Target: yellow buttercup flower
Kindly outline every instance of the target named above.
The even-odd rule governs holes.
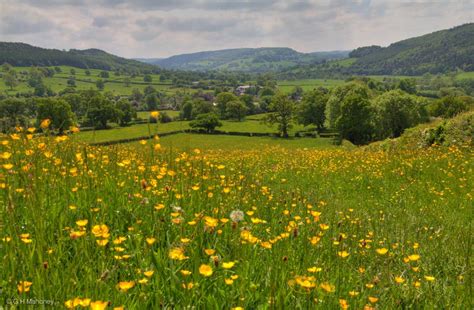
[[[159,111],[153,111],[151,112],[150,113],[150,117],[155,118],[153,119],[158,119],[159,115],[160,115]]]
[[[49,127],[51,123],[51,120],[49,119],[45,119],[41,121],[40,126],[41,128],[45,129]]]
[[[343,258],[345,258],[349,256],[351,254],[346,251],[339,251],[338,253],[338,257],[339,256]]]
[[[187,276],[192,274],[192,272],[188,270],[181,270],[180,272],[183,276]]]
[[[378,248],[380,249],[376,249],[376,252],[380,255],[385,255],[388,251],[388,249],[386,248]]]
[[[119,289],[120,290],[124,292],[128,292],[127,291],[135,286],[135,282],[133,281],[121,281],[123,282],[119,282],[117,286]]]
[[[416,254],[411,254],[413,255],[409,255],[408,258],[409,261],[418,261],[420,259],[420,255]]]
[[[170,250],[168,254],[169,258],[170,258],[174,260],[184,260],[188,258],[188,257],[184,255],[184,250],[181,248],[174,248]]]
[[[94,301],[90,303],[90,306],[91,310],[103,310],[107,308],[108,304],[108,302],[106,301]]]
[[[234,268],[235,262],[223,262],[222,265],[223,268],[226,269],[231,269],[233,266]]]
[[[152,270],[148,270],[150,271],[145,271],[143,274],[147,277],[151,277],[154,273],[154,271]]]
[[[17,286],[18,292],[20,293],[29,292],[31,287],[33,283],[28,281],[20,281]]]
[[[199,268],[199,273],[204,276],[207,277],[211,276],[213,274],[213,270],[211,266],[204,264],[202,264]]]
[[[155,243],[156,242],[156,238],[152,237],[148,237],[150,238],[146,238],[146,241],[148,245],[151,245]]]
[[[92,232],[95,236],[96,237],[108,238],[109,236],[109,230],[108,226],[104,224],[99,224],[101,225],[94,225],[92,229]]]
[[[88,224],[88,220],[86,219],[82,220],[80,220],[76,221],[76,225],[82,227],[86,226]]]

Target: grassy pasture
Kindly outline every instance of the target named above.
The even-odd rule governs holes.
[[[173,121],[173,122],[161,124],[138,124],[125,127],[115,127],[111,129],[92,131],[79,132],[78,137],[81,141],[88,142],[101,142],[146,136],[151,132],[152,135],[156,133],[160,134],[161,133],[179,130],[190,129],[189,121]],[[216,128],[221,131],[242,132],[267,133],[277,133],[278,131],[276,126],[269,126],[261,122],[261,117],[257,115],[248,117],[250,118],[241,122],[225,120],[221,121],[224,126],[221,127]],[[290,130],[290,134],[293,134],[297,131],[312,129],[298,124]],[[146,119],[150,112],[142,112],[138,115],[142,118]]]
[[[160,138],[160,145],[169,151],[171,149],[190,152],[195,149],[212,150],[251,150],[262,151],[274,147],[281,147],[287,149],[295,149],[302,148],[320,149],[335,148],[330,138],[302,138],[284,139],[268,137],[250,137],[238,136],[218,135],[188,134],[183,133]],[[138,141],[135,145],[141,145]]]
[[[72,75],[70,71],[74,68],[75,72],[74,76],[76,79],[76,89],[80,90],[97,89],[95,84],[97,80],[102,79],[105,83],[104,92],[110,91],[111,92],[118,95],[130,95],[135,87],[141,91],[149,84],[159,91],[167,93],[172,93],[179,89],[180,90],[191,91],[187,88],[174,88],[170,81],[159,82],[160,75],[152,74],[152,83],[145,83],[143,80],[143,76],[134,77],[130,79],[130,84],[127,88],[124,83],[125,75],[116,76],[113,72],[109,71],[109,78],[100,78],[99,75],[102,70],[93,69],[89,69],[91,75],[86,75],[85,69],[71,67],[69,66],[58,66],[61,68],[61,72],[56,74],[52,77],[43,78],[45,85],[51,88],[53,91],[58,92],[66,88],[68,78]],[[3,79],[0,78],[0,91],[12,95],[18,92],[24,92],[33,91],[33,89],[27,85],[27,81],[20,81],[19,85],[12,90],[4,84]],[[29,71],[30,67],[14,67],[14,69],[17,73]]]
[[[300,86],[305,91],[309,91],[314,89],[318,87],[323,87],[330,88],[344,84],[344,80],[324,79],[304,79],[300,80],[279,81],[277,85],[280,91],[286,93],[290,93],[296,86]]]

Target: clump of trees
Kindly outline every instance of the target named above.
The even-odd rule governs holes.
[[[193,128],[204,129],[207,133],[211,133],[216,129],[214,128],[218,127],[222,126],[222,124],[219,120],[219,118],[217,114],[213,113],[206,113],[204,114],[199,114],[196,118],[196,119],[190,122],[190,126]]]

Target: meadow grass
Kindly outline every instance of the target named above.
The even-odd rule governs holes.
[[[468,148],[433,148],[389,153],[358,148],[351,150],[333,147],[324,149],[282,147],[276,144],[246,149],[247,143],[263,144],[263,139],[252,141],[239,138],[243,148],[223,140],[224,147],[213,148],[204,136],[180,137],[184,152],[168,146],[177,142],[176,138],[169,137],[140,144],[95,147],[79,143],[76,136],[33,138],[23,133],[2,137],[0,185],[1,193],[0,274],[1,302],[11,299],[24,300],[28,298],[54,301],[56,307],[72,308],[90,306],[94,309],[121,307],[128,309],[180,308],[225,309],[240,307],[247,309],[330,309],[343,308],[366,309],[423,308],[472,309],[472,250],[473,150]]]

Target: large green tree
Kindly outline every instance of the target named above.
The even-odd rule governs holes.
[[[201,128],[206,130],[206,132],[210,133],[214,131],[216,127],[218,127],[222,126],[222,124],[219,120],[218,116],[214,113],[207,113],[205,114],[201,114],[197,115],[196,119],[190,122],[190,126],[193,128]]]
[[[269,106],[270,113],[264,118],[264,122],[265,122],[271,125],[277,124],[280,135],[285,138],[289,136],[288,132],[291,128],[295,117],[296,107],[294,102],[289,99],[287,95],[282,93],[279,93],[272,97],[272,101]]]
[[[216,96],[215,101],[217,105],[217,108],[222,119],[226,117],[227,105],[229,102],[238,100],[238,97],[232,93],[228,92],[221,92]]]
[[[28,121],[27,108],[26,104],[23,100],[16,98],[8,98],[0,101],[0,116],[1,130],[4,132],[9,131],[16,126],[28,126]]]
[[[234,100],[236,101],[231,101],[227,103],[226,112],[227,118],[236,120],[241,121],[244,119],[247,113],[248,109],[245,104],[242,101],[238,100]]]
[[[74,123],[74,115],[69,104],[65,101],[61,99],[49,98],[36,99],[37,103],[37,123],[40,124],[42,120],[47,119],[51,120],[51,129],[56,130],[61,133],[70,128]]]
[[[98,129],[103,129],[107,128],[108,122],[115,122],[119,120],[120,112],[115,106],[111,100],[102,95],[97,95],[89,99],[88,103],[89,107],[87,114],[87,118],[88,124]]]
[[[125,126],[129,125],[133,118],[136,118],[137,114],[135,109],[134,109],[129,100],[125,98],[121,98],[120,100],[116,102],[116,107],[119,111],[118,115],[119,125],[121,126]]]
[[[355,96],[368,101],[369,95],[369,90],[367,86],[363,83],[359,82],[351,82],[338,87],[334,88],[331,92],[326,105],[326,109],[325,113],[327,122],[330,128],[334,129],[336,125],[336,121],[339,117],[341,113],[341,105],[345,98],[349,96],[355,95]]]
[[[364,144],[371,141],[373,135],[372,110],[368,98],[362,94],[352,93],[345,96],[340,104],[338,117],[335,121],[335,129],[339,132],[341,139],[346,139],[355,144]]]
[[[420,123],[428,120],[428,115],[423,103],[416,97],[399,90],[394,90],[385,93],[376,98],[373,103],[375,115],[375,128],[378,139],[383,139],[388,137],[392,138],[400,136],[406,128],[412,127]]]
[[[302,99],[301,103],[298,108],[298,121],[305,126],[312,125],[316,126],[320,130],[324,128],[326,104],[328,100],[328,94],[327,90],[323,89],[315,89],[315,90],[305,93]]]

